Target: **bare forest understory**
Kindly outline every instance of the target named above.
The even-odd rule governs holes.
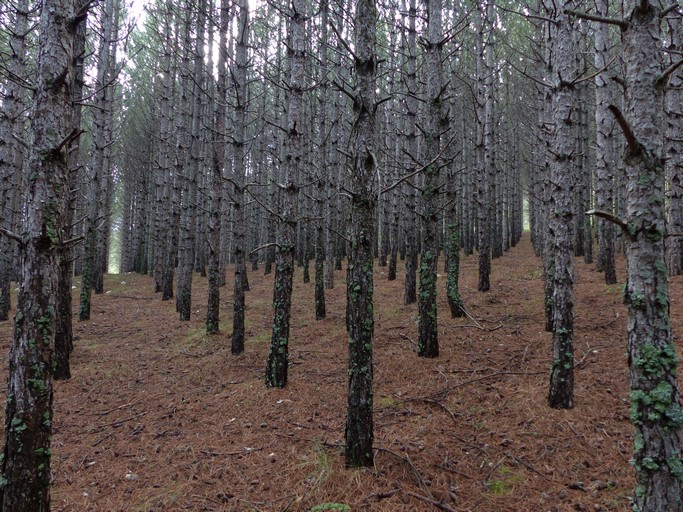
[[[629,461],[633,442],[628,417],[626,342],[626,308],[622,305],[623,259],[618,259],[619,285],[605,286],[602,274],[577,259],[576,271],[576,408],[556,411],[546,407],[551,352],[550,334],[544,332],[543,289],[540,260],[534,256],[526,234],[521,245],[494,262],[491,292],[477,293],[476,255],[462,260],[461,294],[472,318],[449,318],[442,270],[439,279],[439,332],[441,356],[433,361],[416,357],[417,307],[403,305],[403,272],[392,282],[386,281],[386,269],[375,267],[375,467],[369,471],[344,469],[343,443],[347,384],[347,339],[344,326],[345,271],[336,272],[336,288],[326,291],[328,319],[315,322],[313,284],[303,284],[301,269],[297,269],[293,299],[289,383],[285,390],[265,389],[264,368],[271,335],[273,277],[250,271],[246,313],[247,353],[238,357],[230,355],[231,286],[222,289],[222,334],[208,337],[204,332],[207,281],[195,275],[193,320],[180,323],[172,301],[164,302],[154,295],[152,278],[133,274],[106,276],[105,295],[94,296],[92,321],[76,323],[71,381],[55,383],[52,511],[305,511],[324,503],[348,504],[353,511],[449,510],[466,511],[506,511],[625,510],[636,479]],[[683,331],[683,278],[674,276],[671,284],[672,324],[675,334]],[[11,321],[0,324],[1,350],[6,353],[11,339]]]

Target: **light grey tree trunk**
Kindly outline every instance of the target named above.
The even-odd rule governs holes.
[[[203,126],[202,96],[206,94],[203,82],[204,75],[206,6],[206,0],[201,0],[197,3],[196,34],[196,42],[194,46],[194,54],[192,75],[191,98],[189,98],[187,104],[190,127],[188,153],[185,167],[182,171],[183,178],[178,255],[178,265],[176,295],[176,307],[180,321],[190,321],[192,306],[192,283],[196,254],[197,191],[198,181],[203,173],[203,143],[202,136]]]
[[[112,42],[115,38],[114,30],[115,22],[114,18],[115,0],[106,0],[103,6],[101,24],[102,30],[99,42],[97,66],[97,76],[95,84],[96,93],[92,137],[93,143],[87,184],[89,188],[85,240],[79,310],[79,321],[90,320],[91,296],[94,280],[98,242],[98,229],[102,228],[103,220],[101,204],[103,183],[107,178],[108,171],[106,153],[110,141],[107,140],[107,129],[108,115],[112,106],[111,97],[113,90],[109,83],[112,72],[109,67],[111,63],[110,56]]]
[[[664,95],[667,79],[663,74],[660,33],[660,7],[643,0],[634,7],[622,29],[623,53],[627,96],[623,116],[616,107],[612,107],[627,142],[624,159],[627,182],[625,200],[625,219],[620,222],[625,231],[628,281],[625,292],[625,301],[628,306],[628,343],[631,395],[630,416],[635,428],[633,462],[636,472],[637,485],[633,498],[634,509],[643,512],[668,511],[683,512],[683,463],[681,459],[681,428],[683,421],[676,375],[677,359],[669,318],[668,274],[665,262],[664,239],[666,231],[664,210],[665,182],[663,135]]]
[[[493,113],[493,90],[492,71],[489,67],[490,61],[488,57],[493,48],[489,43],[492,27],[488,25],[489,11],[493,9],[493,4],[478,4],[477,9],[476,28],[477,32],[476,37],[476,96],[479,125],[476,138],[478,175],[477,180],[478,243],[479,257],[479,268],[478,290],[484,292],[490,290],[491,256],[491,231],[493,226],[492,217],[493,208],[491,191],[494,168]]]
[[[408,25],[407,50],[408,54],[407,71],[405,79],[406,93],[406,152],[414,161],[419,161],[417,133],[417,113],[418,107],[417,100],[418,96],[417,83],[417,36],[416,23],[417,13],[416,0],[410,0],[408,15]],[[415,214],[416,206],[415,189],[416,179],[411,177],[407,190],[405,208],[407,214],[405,222],[405,234],[406,254],[405,261],[404,304],[411,304],[417,302],[417,285],[418,241],[417,237],[418,227]]]
[[[179,19],[173,14],[173,10],[167,4],[163,17],[163,31],[161,35],[163,51],[160,64],[161,80],[161,94],[159,110],[160,122],[159,120],[158,170],[155,175],[154,239],[153,239],[155,292],[164,292],[164,276],[167,259],[166,252],[170,235],[170,219],[168,185],[171,174],[171,161],[173,129],[172,124],[172,102],[175,79],[175,70],[172,64],[172,56],[174,41],[172,33],[177,32],[179,25]]]

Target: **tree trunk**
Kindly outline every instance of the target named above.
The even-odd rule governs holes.
[[[624,116],[614,107],[610,107],[625,134],[627,146],[624,156],[627,184],[626,190],[625,233],[628,278],[624,301],[628,306],[628,344],[631,392],[631,420],[635,427],[633,462],[636,471],[637,485],[633,498],[634,509],[644,512],[667,511],[683,511],[683,463],[681,459],[681,428],[683,421],[676,376],[677,357],[670,326],[668,280],[664,249],[665,224],[664,209],[664,167],[662,138],[663,98],[666,79],[662,79],[660,28],[660,9],[644,0],[635,7],[622,31],[623,54],[627,92]]]
[[[573,76],[573,36],[568,16],[560,12],[554,12],[555,26],[551,29],[552,69],[555,77],[552,89],[552,111],[553,129],[551,137],[550,160],[550,183],[547,251],[552,270],[550,274],[552,305],[552,361],[548,402],[551,408],[573,408],[573,369],[574,365],[573,344],[573,235],[575,208],[573,201],[574,187],[574,167],[575,141],[571,118],[575,114]]]
[[[407,95],[406,104],[406,148],[407,154],[419,162],[417,134],[417,65],[416,61],[417,43],[416,21],[417,15],[416,0],[411,0],[408,15],[408,58],[406,80],[406,91]],[[406,271],[404,285],[404,305],[417,303],[417,265],[418,261],[417,238],[417,225],[414,212],[416,207],[414,188],[415,178],[410,178],[409,188],[406,197],[405,209],[407,213],[405,227],[406,255],[405,259]]]
[[[211,179],[210,200],[210,210],[208,226],[209,235],[208,296],[206,324],[207,333],[214,334],[219,332],[220,302],[220,248],[221,232],[222,188],[223,170],[225,162],[226,140],[226,125],[227,77],[227,40],[230,21],[230,17],[228,0],[220,0],[220,29],[218,53],[218,61],[217,100],[215,104],[215,131],[212,158],[213,170]]]
[[[347,289],[348,310],[347,321],[349,334],[348,403],[345,433],[345,459],[347,467],[373,466],[373,424],[372,407],[374,322],[373,299],[373,256],[375,203],[376,197],[372,187],[376,174],[375,138],[376,84],[377,61],[376,56],[376,34],[377,10],[373,0],[358,0],[356,4],[355,23],[355,67],[356,83],[354,103],[355,120],[351,133],[349,150],[353,160],[349,162],[354,190],[351,200],[351,229]]]
[[[306,16],[304,0],[293,0],[289,23],[289,46],[288,50],[290,72],[288,84],[289,93],[287,113],[287,134],[284,166],[285,178],[283,188],[282,208],[279,216],[274,287],[274,317],[270,350],[266,370],[266,383],[268,387],[285,387],[287,380],[292,284],[296,243],[299,185],[301,167],[303,126],[303,94],[305,86],[305,26]]]
[[[1,467],[0,503],[4,512],[50,511],[51,453],[50,448],[53,393],[52,371],[59,274],[59,254],[63,240],[64,220],[68,204],[68,152],[76,135],[72,130],[73,45],[77,23],[71,22],[75,7],[73,0],[53,0],[49,5],[43,2],[39,24],[37,66],[31,127],[32,133],[29,161],[31,172],[28,185],[25,224],[20,248],[21,270],[19,278],[19,293],[13,341],[10,351],[5,424],[5,441]]]
[[[22,117],[26,103],[25,92],[18,82],[8,79],[4,85],[2,107],[0,111],[0,226],[10,231],[15,229],[14,221],[16,217],[13,207],[18,202],[19,188],[17,181],[23,174],[25,157],[23,148],[18,141],[26,139]],[[29,7],[28,0],[19,0],[13,13],[14,19],[9,47],[12,51],[9,58],[8,69],[9,74],[22,79],[26,76],[27,38],[29,22],[28,15]],[[15,267],[15,242],[7,237],[0,235],[0,321],[8,321],[11,307],[11,293],[10,286]]]
[[[424,132],[425,140],[425,159],[428,163],[424,173],[424,184],[422,190],[422,224],[423,240],[420,267],[420,288],[418,298],[418,355],[422,357],[437,357],[439,352],[438,345],[437,312],[437,288],[438,234],[437,229],[440,207],[438,203],[440,186],[439,177],[441,145],[440,138],[448,126],[447,116],[442,106],[443,80],[441,51],[443,43],[442,22],[442,0],[425,0],[427,11],[427,32],[425,40],[427,67],[427,109]]]
[[[667,114],[666,138],[667,142],[666,153],[668,157],[666,164],[667,181],[668,185],[666,206],[667,232],[677,236],[668,236],[665,242],[665,246],[669,275],[683,275],[683,235],[683,202],[683,150],[680,145],[683,137],[683,94],[681,90],[683,86],[683,81],[679,72],[673,75],[665,97]],[[671,51],[667,64],[672,65],[681,57],[677,52],[683,42],[683,18],[681,18],[680,12],[675,16],[667,16],[668,32],[668,47]]]
[[[244,321],[246,281],[245,246],[245,236],[246,226],[244,212],[244,184],[246,172],[246,117],[248,104],[247,85],[247,73],[248,57],[247,53],[249,18],[248,3],[244,0],[239,0],[239,28],[236,42],[234,79],[235,95],[235,128],[233,148],[233,182],[234,186],[232,199],[233,207],[233,252],[235,269],[234,280],[233,315],[233,326],[231,352],[238,355],[244,351]]]
[[[112,107],[111,95],[113,90],[109,83],[110,73],[110,55],[112,42],[115,37],[114,32],[114,0],[106,0],[103,6],[102,31],[99,42],[96,86],[96,92],[92,139],[93,143],[89,181],[90,191],[88,195],[88,214],[85,240],[79,310],[79,321],[85,321],[90,319],[91,302],[91,295],[94,282],[96,259],[98,245],[97,241],[98,231],[102,226],[101,209],[100,205],[101,201],[102,183],[106,178],[107,173],[105,152],[109,145],[107,138],[107,120],[109,111]]]

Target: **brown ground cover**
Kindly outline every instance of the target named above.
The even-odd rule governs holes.
[[[237,357],[230,355],[231,285],[222,290],[222,334],[208,337],[204,332],[206,279],[195,277],[193,320],[181,323],[172,302],[161,302],[146,275],[107,275],[105,294],[94,297],[92,321],[75,323],[76,343],[70,381],[56,383],[53,449],[53,511],[305,511],[325,503],[347,504],[352,511],[404,511],[417,510],[504,511],[626,510],[635,479],[629,462],[632,440],[628,417],[625,307],[621,303],[621,285],[607,287],[593,266],[576,261],[576,407],[566,412],[546,407],[551,336],[543,330],[543,298],[540,265],[527,239],[493,264],[492,290],[484,294],[476,292],[476,257],[463,258],[461,291],[471,318],[451,320],[445,301],[445,276],[439,276],[440,358],[428,361],[415,356],[416,307],[402,305],[402,271],[395,282],[386,281],[385,269],[376,267],[375,422],[375,468],[349,471],[343,467],[343,435],[346,401],[346,335],[344,327],[345,272],[336,272],[336,288],[327,292],[328,319],[315,322],[312,284],[303,285],[300,268],[295,279],[289,384],[285,391],[264,388],[264,367],[270,340],[272,277],[251,271],[246,313],[247,333],[246,354]],[[675,334],[682,331],[683,281],[672,279],[672,320]],[[5,354],[11,337],[10,321],[0,324],[0,349]],[[624,264],[619,260],[619,279],[624,280]]]

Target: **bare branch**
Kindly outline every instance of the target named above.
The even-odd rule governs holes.
[[[11,239],[15,240],[21,244],[25,243],[24,242],[23,238],[20,236],[4,228],[0,227],[0,234],[2,234]]]
[[[594,209],[592,210],[586,211],[586,215],[593,215],[597,217],[602,218],[611,222],[621,227],[625,231],[627,231],[628,227],[627,223],[621,219],[609,212]]]
[[[628,22],[621,20],[603,16],[589,14],[569,9],[564,10],[565,14],[576,17],[582,19],[619,26],[624,31],[628,26]]]
[[[619,108],[613,105],[609,105],[608,108],[615,118],[623,132],[628,146],[631,151],[636,152],[640,150],[640,145],[637,140],[633,132],[628,123],[619,109]]]
[[[662,73],[657,79],[655,83],[657,87],[662,87],[666,85],[666,83],[670,77],[683,63],[683,59],[682,59],[672,64],[665,70]]]

